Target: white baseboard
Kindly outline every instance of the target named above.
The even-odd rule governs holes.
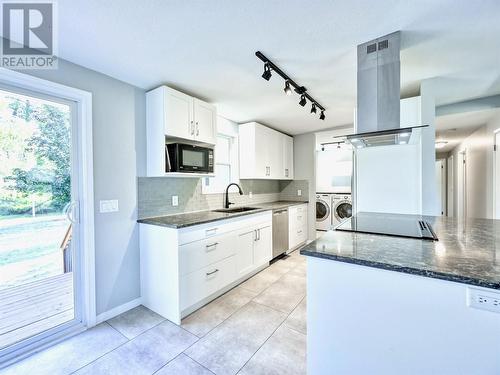
[[[97,314],[96,320],[96,324],[99,324],[112,318],[121,314],[138,306],[141,305],[141,299],[140,297],[136,299],[128,302],[98,315]]]

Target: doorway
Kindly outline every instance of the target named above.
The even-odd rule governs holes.
[[[494,151],[494,198],[495,202],[494,211],[494,219],[500,219],[500,153],[499,149],[500,145],[500,131],[496,131],[494,135],[495,136]]]
[[[457,205],[457,217],[461,220],[466,220],[467,216],[467,149],[459,152],[458,155],[458,167],[457,184],[458,188]]]
[[[454,186],[454,159],[453,155],[450,155],[447,160],[447,216],[452,217],[455,215],[454,210],[454,201],[455,197]]]
[[[438,205],[439,209],[438,210],[440,215],[446,215],[446,188],[445,159],[437,159],[436,162],[436,167],[435,171],[436,175],[436,180],[438,196]]]
[[[93,179],[88,177],[92,169],[90,140],[91,128],[85,133],[83,126],[91,124],[91,97],[88,93],[18,73],[0,71],[0,367],[37,349],[95,324],[95,305],[93,245]]]

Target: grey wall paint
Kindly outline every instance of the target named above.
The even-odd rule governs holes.
[[[145,139],[145,94],[143,90],[96,72],[59,59],[59,68],[55,70],[22,71],[28,74],[90,92],[93,96],[93,138],[94,172],[96,284],[96,305],[98,314],[140,297],[139,240],[137,219],[137,190],[136,175],[145,173],[146,144]],[[99,214],[99,200],[119,199],[119,213]]]
[[[151,217],[212,209],[222,208],[224,203],[224,194],[202,194],[202,187],[203,179],[191,178],[138,177],[138,214],[139,218]],[[247,205],[280,200],[307,200],[308,194],[307,181],[292,181],[262,180],[241,180],[240,182],[244,195],[240,196],[234,186],[230,190],[230,201],[238,205]],[[172,196],[178,196],[178,206],[172,206]],[[296,189],[302,189],[302,196],[296,196]],[[252,192],[252,198],[249,197],[249,192]],[[295,195],[291,192],[295,191]]]
[[[316,186],[316,177],[315,173],[316,165],[315,159],[316,155],[315,149],[316,137],[314,133],[301,134],[303,135],[294,136],[294,177],[299,180],[304,180],[308,182],[308,199],[310,203],[308,209],[308,239],[313,241],[316,237],[316,213],[315,204],[316,200],[315,196]]]

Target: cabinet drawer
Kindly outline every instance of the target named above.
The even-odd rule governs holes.
[[[235,257],[232,256],[221,261],[181,277],[180,282],[180,300],[181,310],[182,310],[198,302],[234,281],[236,277]]]
[[[233,231],[250,227],[272,221],[272,211],[265,211],[233,218],[220,220],[218,221],[185,228],[179,230],[179,245],[187,244],[196,241],[217,237]]]
[[[290,248],[294,248],[295,247],[306,240],[307,236],[307,233],[305,228],[297,228],[290,233]]]
[[[306,226],[307,220],[307,205],[301,205],[299,206],[294,206],[289,208],[289,226],[290,230],[294,230],[299,229],[304,226]]]
[[[292,249],[299,245],[307,240],[307,222],[305,222],[300,225],[290,226],[289,239],[289,248]]]
[[[235,254],[236,235],[232,233],[226,233],[226,234],[209,238],[202,240],[179,246],[179,271],[181,276],[195,271]]]

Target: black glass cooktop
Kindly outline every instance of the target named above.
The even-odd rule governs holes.
[[[335,229],[341,231],[358,232],[363,233],[388,235],[392,236],[413,238],[431,240],[438,240],[429,222],[425,220],[422,216],[415,215],[393,214],[360,212],[340,224]]]

